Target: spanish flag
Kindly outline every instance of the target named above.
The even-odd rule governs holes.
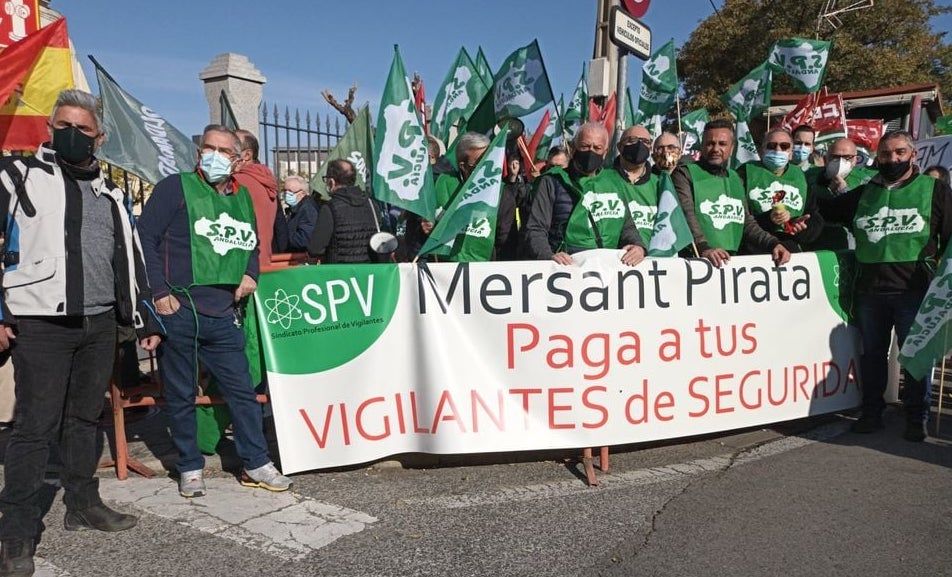
[[[47,121],[59,93],[63,90],[73,87],[72,62],[65,18],[59,20],[0,51],[0,150],[34,150],[48,139]]]

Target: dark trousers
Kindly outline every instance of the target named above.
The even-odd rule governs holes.
[[[15,372],[16,411],[14,428],[5,455],[4,469],[5,483],[0,496],[0,539],[32,538],[39,533],[41,514],[39,499],[51,445],[58,440],[63,467],[60,476],[67,510],[81,510],[100,503],[98,480],[94,476],[97,466],[97,427],[104,403],[105,394],[113,368],[116,345],[116,323],[114,312],[82,317],[19,318],[12,354]]]
[[[863,414],[880,415],[885,407],[884,394],[887,384],[888,358],[891,341],[891,332],[894,328],[901,348],[915,319],[919,307],[924,297],[925,292],[908,292],[892,294],[857,294],[855,316],[862,337],[863,351],[861,359],[862,397]],[[931,381],[931,374],[917,381],[904,371],[904,386],[902,398],[908,421],[924,422],[928,416]]]
[[[235,449],[247,469],[258,468],[270,462],[267,444],[264,434],[262,409],[256,398],[245,353],[245,342],[243,330],[237,326],[233,316],[221,318],[197,314],[183,305],[176,313],[161,317],[167,334],[158,351],[159,368],[164,387],[165,411],[168,415],[173,442],[179,454],[177,468],[180,473],[203,469],[205,460],[198,447],[195,407],[196,383],[196,358],[215,378],[231,413],[234,430]]]

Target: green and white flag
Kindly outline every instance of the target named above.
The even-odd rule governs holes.
[[[630,89],[631,88],[626,88],[625,114],[624,118],[625,128],[633,126],[636,124],[635,120],[637,118]]]
[[[372,135],[369,108],[365,106],[359,110],[356,118],[342,138],[330,152],[313,178],[310,183],[310,188],[326,200],[330,198],[323,178],[326,173],[329,161],[339,159],[344,159],[353,163],[356,169],[356,185],[366,191],[373,171],[372,164],[374,143]]]
[[[759,153],[746,119],[739,119],[736,124],[736,142],[733,154],[733,166],[735,169],[745,163],[760,160]]]
[[[949,352],[952,339],[952,277],[952,243],[946,247],[937,275],[932,281],[919,309],[915,321],[908,334],[900,351],[899,360],[902,367],[915,379],[921,379],[930,373],[937,359],[944,357]]]
[[[668,257],[677,255],[679,251],[693,243],[693,238],[677,196],[671,176],[663,171],[659,183],[661,190],[650,244],[646,255],[656,257]]]
[[[154,184],[169,175],[192,170],[196,164],[196,146],[192,141],[158,114],[119,87],[109,74],[94,61],[100,88],[103,122],[102,130],[108,136],[96,155],[102,160],[120,167],[139,176],[145,181]]]
[[[689,153],[693,151],[699,150],[704,128],[709,120],[709,114],[707,110],[703,108],[683,116],[681,121],[683,138],[682,149],[685,154]]]
[[[772,72],[766,61],[765,62],[755,68],[742,79],[730,87],[722,99],[728,109],[738,121],[743,119],[747,120],[760,114],[769,107],[772,90]]]
[[[804,92],[809,93],[816,92],[822,87],[831,48],[833,42],[800,38],[792,38],[777,41],[772,48],[768,62],[774,72],[785,72],[792,80],[796,88]]]
[[[497,117],[521,117],[532,113],[554,100],[551,88],[537,40],[534,40],[531,44],[516,50],[507,57],[494,77],[495,110]]]
[[[584,64],[583,70],[571,100],[562,117],[564,137],[566,141],[571,141],[575,136],[580,126],[587,121],[588,115],[588,106],[589,100],[587,90],[587,85]]]
[[[469,117],[478,105],[488,90],[465,48],[461,48],[453,65],[447,74],[435,98],[430,126],[431,133],[446,144],[451,136],[451,128],[461,121]]]
[[[475,63],[476,69],[479,75],[483,81],[485,86],[490,87],[493,83],[493,75],[492,70],[484,53],[481,47],[479,47]]]
[[[469,261],[487,260],[491,258],[495,235],[496,221],[501,191],[506,138],[509,129],[506,125],[495,137],[479,162],[436,224],[420,251],[421,255],[434,251],[451,242],[459,233],[488,240],[480,244],[486,254],[480,255],[470,255]]]
[[[663,122],[668,113],[676,104],[678,85],[676,54],[673,39],[654,52],[642,67],[642,81],[638,107],[638,111],[635,115],[635,123],[644,124],[654,139],[661,134]]]
[[[417,113],[411,87],[398,49],[395,45],[393,60],[378,113],[374,143],[374,167],[372,181],[373,194],[378,200],[403,208],[428,220],[434,220],[437,206],[432,174],[429,162],[427,142],[421,120]]]

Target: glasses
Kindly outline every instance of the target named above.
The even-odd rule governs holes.
[[[791,143],[787,142],[769,142],[764,145],[767,150],[775,150],[788,151],[791,147]]]
[[[856,158],[857,154],[833,154],[829,154],[830,160],[834,160],[838,159],[843,160],[851,160]]]

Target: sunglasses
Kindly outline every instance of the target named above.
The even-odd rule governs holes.
[[[791,143],[787,142],[769,142],[764,145],[767,150],[775,150],[788,151],[791,147]]]

